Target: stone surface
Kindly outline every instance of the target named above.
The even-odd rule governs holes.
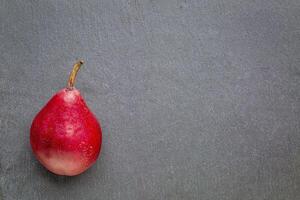
[[[6,200],[27,199],[60,200],[99,199],[112,200],[191,199],[214,200],[295,200],[300,198],[300,0],[294,0],[147,0],[102,0],[68,1],[64,0],[42,1],[0,0],[0,175],[0,199]],[[101,121],[103,128],[103,147],[100,159],[88,172],[76,177],[62,177],[51,174],[36,161],[31,152],[29,142],[29,129],[34,116],[54,93],[65,86],[71,68],[76,58],[82,58],[87,62],[79,73],[77,84],[90,107]]]

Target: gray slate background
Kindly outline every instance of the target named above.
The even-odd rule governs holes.
[[[39,1],[35,0],[0,0],[0,189],[0,200],[35,199],[52,200],[82,199],[129,200],[151,199],[252,200],[300,200],[300,0],[100,0],[64,0]],[[64,87],[73,63],[78,58],[85,58],[86,64],[79,74],[77,85],[90,107],[101,121],[103,129],[103,147],[100,159],[89,171],[77,177],[59,177],[48,172],[36,161],[31,152],[29,142],[29,130],[33,117],[54,93]]]

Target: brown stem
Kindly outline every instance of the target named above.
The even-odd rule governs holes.
[[[69,77],[68,83],[67,84],[67,88],[69,89],[73,89],[75,83],[75,79],[78,72],[81,66],[83,65],[84,61],[82,60],[78,60],[74,65]]]

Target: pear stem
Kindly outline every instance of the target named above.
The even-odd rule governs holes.
[[[82,60],[78,60],[73,66],[73,68],[70,74],[67,85],[67,88],[72,90],[74,87],[76,77],[78,72],[80,68],[84,63],[84,61]]]

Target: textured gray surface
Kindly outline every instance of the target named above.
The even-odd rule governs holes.
[[[154,199],[249,200],[300,200],[300,0],[226,0],[130,0],[42,1],[0,0],[0,128],[0,199],[8,200],[25,199],[32,200],[89,199],[123,200]],[[80,72],[77,83],[90,107],[102,122],[104,136],[102,154],[96,165],[82,175],[70,178],[56,176],[46,171],[33,157],[29,143],[29,129],[33,117],[54,93],[65,86],[72,64],[78,58],[86,59],[86,64]]]

